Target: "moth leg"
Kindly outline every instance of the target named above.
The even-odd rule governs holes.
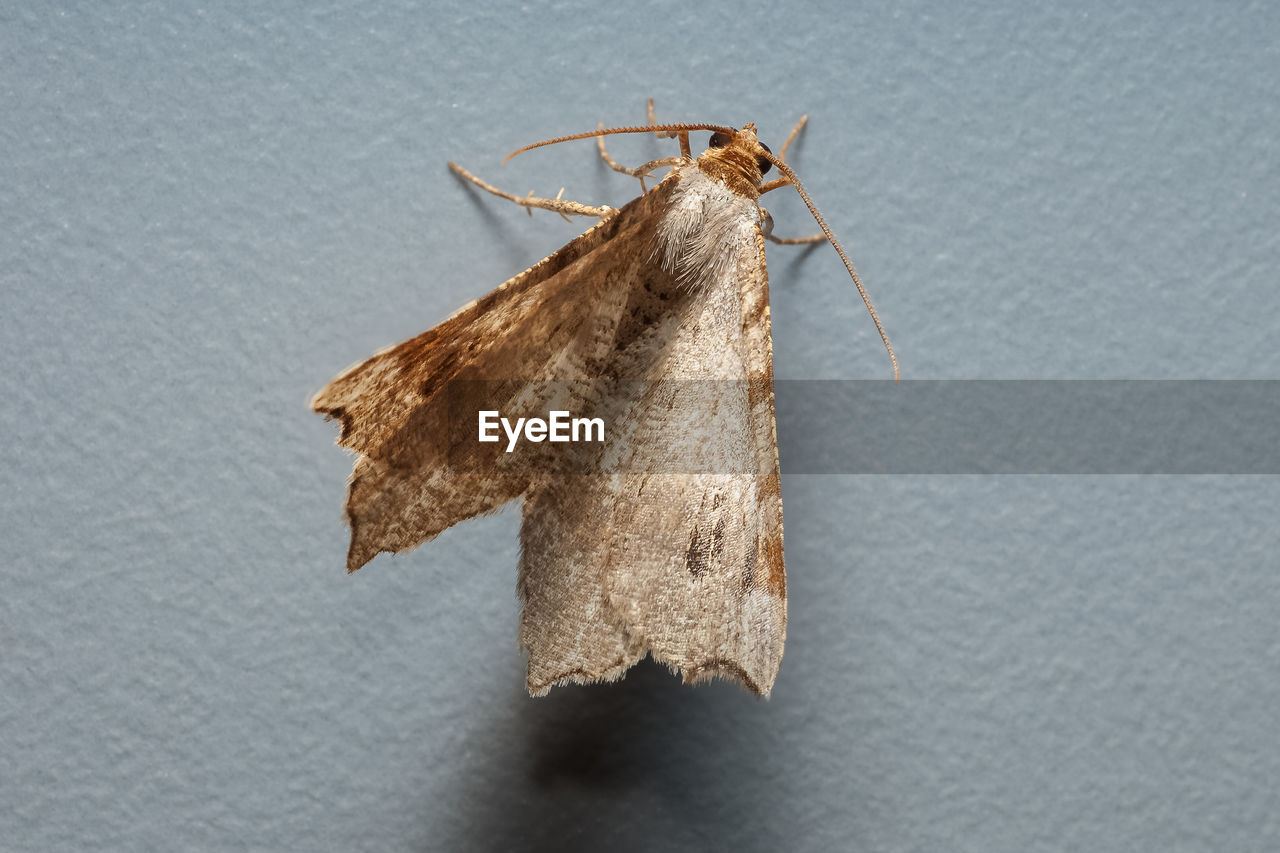
[[[765,238],[776,244],[783,245],[797,245],[821,242],[827,239],[825,234],[820,233],[800,238],[779,238],[773,235],[770,226],[769,230],[762,230]],[[791,185],[787,179],[779,178],[761,185],[760,190],[761,194],[783,186]],[[767,217],[771,227],[772,219],[764,209],[760,208],[762,212],[762,218]]]
[[[693,160],[687,131],[655,131],[655,136],[660,139],[677,138],[680,144],[681,156],[684,160]],[[647,104],[647,113],[649,126],[657,126],[654,110],[654,100],[649,98]]]
[[[458,175],[490,193],[513,202],[523,207],[531,214],[534,207],[554,211],[568,220],[568,216],[591,216],[604,218],[615,213],[615,209],[606,205],[592,206],[562,199],[558,196],[553,199],[534,197],[531,193],[523,198],[500,190],[485,182],[453,162],[449,162],[449,167]]]
[[[786,156],[789,148],[806,124],[808,116],[804,114],[790,132],[776,156],[779,162],[786,164]],[[790,181],[785,178],[778,178],[760,185],[759,192],[763,194],[778,188],[790,185]]]
[[[786,164],[786,155],[789,148],[807,122],[807,114],[804,114],[790,132],[776,156],[781,163]],[[763,194],[778,188],[790,185],[790,181],[785,178],[778,178],[760,185],[759,191]]]
[[[788,136],[777,155],[778,159],[785,164],[787,151],[790,146],[807,122],[808,114],[804,114],[790,132]]]
[[[644,176],[635,174],[636,170],[619,165],[607,152],[603,136],[597,138],[599,154],[613,170],[639,178],[643,190],[647,191],[644,186]],[[657,126],[654,110],[654,100],[650,97],[647,101],[647,117],[649,126]],[[668,132],[655,132],[656,138],[671,138],[675,133],[667,131]],[[601,122],[597,127],[601,129],[605,126]]]
[[[763,236],[769,241],[779,245],[802,245],[826,241],[826,234],[820,233],[800,238],[780,238],[773,235],[773,220],[770,214],[763,207],[759,207],[762,222],[761,229]]]
[[[646,178],[651,176],[651,172],[655,169],[667,166],[675,166],[685,162],[685,158],[661,158],[634,168],[625,167],[614,160],[607,152],[603,135],[597,137],[597,144],[600,155],[609,167],[615,171],[637,178],[641,182],[642,192],[647,193]],[[599,128],[603,129],[603,124],[599,124]]]
[[[639,179],[644,187],[644,179],[655,169],[670,166],[679,165],[686,162],[684,158],[678,157],[659,158],[634,168],[624,166],[616,162],[608,153],[606,149],[603,136],[597,136],[597,142],[600,155],[613,170]],[[603,128],[603,124],[598,127]]]
[[[772,216],[763,206],[758,207],[760,217],[760,227],[762,235],[768,240],[778,245],[794,245],[807,244],[825,241],[826,237],[821,233],[802,238],[778,238],[773,235],[774,222]]]
[[[658,124],[656,120],[654,106],[654,99],[650,97],[647,101],[647,111],[648,125],[655,126]],[[672,138],[676,133],[672,131],[663,131],[657,133],[657,138]]]
[[[647,193],[647,188],[645,184],[645,178],[648,175],[639,169],[634,169],[621,165],[611,157],[607,151],[603,135],[597,137],[597,145],[599,153],[602,158],[610,168],[617,172],[635,177],[640,181],[642,189],[642,193]],[[600,122],[597,129],[603,129],[604,125]]]
[[[783,245],[800,245],[821,242],[826,240],[825,234],[820,233],[800,238],[778,238],[769,230],[764,233],[765,238],[776,244]],[[790,132],[776,156],[780,162],[786,164],[786,155],[790,146],[797,137],[807,122],[808,114],[804,114]],[[784,178],[779,178],[760,185],[759,192],[763,194],[778,188],[791,185],[790,181]]]
[[[775,244],[782,245],[802,245],[826,241],[825,235],[820,233],[800,238],[779,238],[770,233],[765,235],[766,239]]]

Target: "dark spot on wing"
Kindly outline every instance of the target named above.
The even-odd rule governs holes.
[[[758,562],[758,549],[755,543],[751,543],[746,551],[741,581],[741,585],[744,590],[750,590],[755,588],[756,584],[756,573]]]
[[[691,532],[690,539],[686,551],[685,567],[688,572],[695,577],[701,574],[708,567],[708,550],[709,538],[696,524]]]
[[[710,547],[710,553],[711,557],[718,557],[723,549],[723,544],[725,528],[725,520],[722,516],[717,522],[712,531]]]
[[[697,576],[707,569],[711,563],[719,558],[723,550],[726,525],[726,520],[721,516],[709,530],[704,526],[695,524],[692,530],[687,548],[685,565],[690,574]],[[720,503],[720,495],[713,497],[713,507]]]

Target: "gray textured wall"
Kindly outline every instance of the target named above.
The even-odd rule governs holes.
[[[1271,3],[936,4],[748,3],[731,12],[686,4],[468,4],[4,3],[0,7],[0,433],[6,437],[0,491],[0,847],[15,850],[701,849],[1028,850],[1274,850],[1280,847],[1280,589],[1276,478],[1241,476],[785,476],[791,619],[787,656],[769,702],[725,684],[689,689],[649,664],[614,686],[561,689],[536,702],[524,696],[514,589],[518,511],[467,523],[417,551],[344,576],[341,501],[349,460],[305,402],[339,368],[427,327],[568,240],[581,228],[471,193],[444,169],[450,158],[511,189],[621,204],[637,188],[596,163],[589,142],[498,162],[509,149],[550,135],[639,120],[648,95],[665,118],[758,124],[776,142],[802,111],[813,121],[793,160],[876,297],[909,379],[1278,378],[1280,14]],[[780,378],[886,378],[889,363],[833,252],[779,249],[771,254],[776,370]],[[779,192],[768,199],[780,233],[808,233],[807,212]],[[630,138],[613,147],[630,162],[661,155],[670,145]]]

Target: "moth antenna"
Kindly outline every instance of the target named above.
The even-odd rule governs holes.
[[[675,124],[635,126],[605,129],[563,136],[526,145],[507,155],[502,162],[506,162],[521,153],[537,148],[568,141],[598,137],[606,135],[629,133],[649,133],[667,131],[678,133],[705,130],[730,134],[734,133],[734,128],[710,124],[693,124],[677,123]]]
[[[795,188],[815,219],[820,228],[843,262],[865,304],[892,362],[895,382],[899,382],[900,376],[899,365],[894,351],[867,291],[834,234],[804,189],[797,175],[779,158],[766,151],[760,151],[760,155],[777,167],[780,173],[786,177]]]

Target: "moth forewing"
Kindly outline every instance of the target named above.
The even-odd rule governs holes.
[[[398,552],[413,548],[460,521],[495,510],[527,491],[532,469],[494,476],[498,445],[453,440],[448,422],[456,418],[448,392],[469,380],[545,380],[573,378],[591,369],[593,333],[615,325],[620,308],[597,270],[617,255],[607,248],[635,222],[647,220],[653,200],[646,195],[436,327],[348,369],[312,399],[313,409],[342,423],[339,444],[360,454],[350,482],[346,512],[353,533],[347,568],[354,572],[381,551]]]

